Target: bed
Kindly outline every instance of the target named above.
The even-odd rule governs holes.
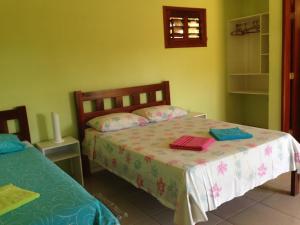
[[[26,141],[27,146],[25,150],[19,152],[4,154],[0,154],[0,186],[10,183],[22,188],[36,192],[40,194],[39,198],[19,208],[0,216],[0,225],[60,225],[72,224],[77,225],[115,225],[120,223],[118,221],[106,207],[91,195],[75,181],[60,169],[53,163],[47,159],[35,148],[30,143],[30,136],[27,119],[26,108],[23,106],[13,109],[0,112],[0,133],[8,133],[7,120],[18,120],[19,126],[19,132],[16,133],[22,141]]]
[[[117,112],[131,112],[137,109],[159,105],[170,105],[170,99],[169,82],[165,81],[163,83],[127,88],[90,92],[75,92],[80,137],[83,145],[83,153],[86,157],[85,164],[88,170],[88,158],[94,161],[107,169],[157,198],[164,205],[175,210],[174,222],[178,225],[188,225],[207,220],[206,212],[213,210],[225,202],[242,195],[248,191],[284,173],[292,171],[291,188],[291,195],[299,194],[299,176],[296,171],[300,168],[300,147],[297,141],[290,135],[286,133],[217,121],[196,117],[192,114],[171,120],[155,123],[142,127],[138,127],[112,132],[99,132],[86,126],[87,121],[95,117]],[[209,128],[226,128],[237,126],[254,135],[252,139],[218,142],[214,143],[213,147],[208,151],[199,152],[171,150],[168,144],[182,135],[207,135]],[[86,112],[84,105],[86,101],[94,103],[93,110]],[[123,96],[130,96],[131,100],[129,105],[123,106]],[[111,99],[112,103],[110,108],[105,108],[104,99]],[[141,93],[146,93],[147,101],[142,104],[140,97]],[[159,91],[161,98],[157,98]]]

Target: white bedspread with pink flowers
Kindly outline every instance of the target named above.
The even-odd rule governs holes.
[[[300,169],[300,145],[292,136],[286,133],[199,118],[189,115],[180,118],[119,131],[102,133],[92,129],[87,129],[84,144],[84,152],[93,160],[119,176],[130,182],[139,188],[143,189],[158,199],[164,205],[175,210],[174,224],[179,225],[193,225],[198,222],[207,220],[206,212],[215,209],[223,203],[242,195],[246,192],[286,172]],[[237,127],[254,135],[251,139],[216,142],[211,145],[207,151],[200,151],[173,150],[169,148],[169,144],[183,135],[204,136],[209,136],[208,132],[210,128],[231,128]]]

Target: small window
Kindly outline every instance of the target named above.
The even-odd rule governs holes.
[[[164,20],[165,47],[168,48],[191,47],[207,47],[206,19],[206,9],[198,8],[189,8],[175,7],[163,6]]]

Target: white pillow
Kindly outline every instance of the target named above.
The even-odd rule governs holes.
[[[133,113],[146,118],[151,122],[156,122],[173,119],[173,118],[180,117],[186,115],[187,115],[187,111],[181,108],[173,106],[167,105],[161,105],[159,106],[149,107],[136,110],[131,113]]]
[[[146,118],[130,113],[113,113],[107,115],[96,117],[92,119],[87,122],[87,125],[99,131],[103,132],[120,130],[123,129],[138,126],[143,126],[149,123],[149,122]]]

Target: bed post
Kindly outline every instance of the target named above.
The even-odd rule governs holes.
[[[30,133],[29,128],[27,115],[26,108],[25,106],[20,106],[16,108],[19,118],[19,123],[22,128],[20,131],[20,133],[22,136],[23,140],[28,140],[26,141],[31,142]]]
[[[296,173],[298,172],[296,171],[292,171],[291,174],[291,190],[290,194],[293,196],[294,196],[298,195],[300,190],[299,189],[300,175]]]
[[[75,97],[75,101],[77,116],[78,132],[80,144],[81,150],[82,148],[82,142],[84,138],[84,130],[85,126],[84,115],[84,111],[82,97],[82,92],[80,91],[75,91],[74,93]],[[82,149],[81,151],[81,155],[83,171],[84,176],[88,176],[91,174],[90,171],[90,165],[88,157],[86,155],[82,154]]]

